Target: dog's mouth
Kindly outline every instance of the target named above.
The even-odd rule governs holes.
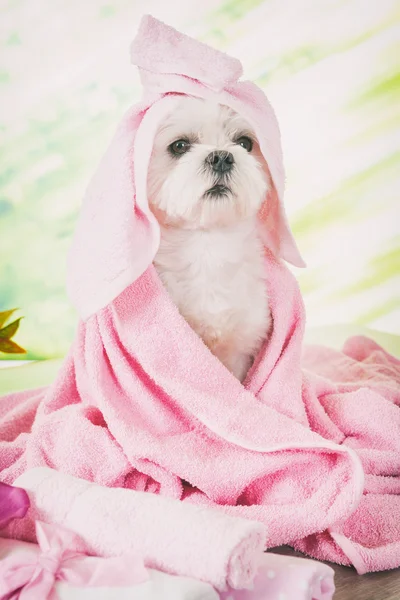
[[[212,198],[224,196],[228,196],[231,192],[231,191],[227,186],[220,184],[216,184],[205,192],[205,197]]]

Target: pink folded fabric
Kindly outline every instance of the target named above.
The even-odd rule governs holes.
[[[332,568],[320,562],[270,553],[265,553],[263,557],[252,590],[229,590],[220,594],[221,600],[331,600],[335,592],[334,580],[334,572]]]
[[[36,522],[36,532],[40,551],[34,555],[30,551],[17,555],[7,555],[1,558],[0,565],[0,599],[19,597],[24,600],[56,600],[57,596],[54,592],[54,588],[57,581],[66,582],[73,586],[85,587],[90,586],[113,586],[120,587],[136,585],[148,579],[148,574],[140,556],[126,555],[122,557],[108,559],[86,556],[82,552],[80,538],[63,528]],[[0,552],[3,545],[0,539]]]
[[[110,558],[85,557],[78,554],[75,558],[66,558],[67,550],[63,545],[60,549],[59,528],[47,526],[46,542],[48,546],[43,549],[38,544],[0,538],[0,600],[78,600],[116,600],[161,600],[218,600],[219,594],[208,584],[187,578],[168,575],[148,568],[145,580],[138,581],[137,563],[129,556]],[[3,590],[10,590],[19,586],[17,591],[3,594]],[[66,541],[62,534],[62,545]]]
[[[130,490],[105,488],[46,468],[37,468],[26,472],[16,481],[28,491],[32,504],[26,519],[8,530],[8,534],[35,540],[34,532],[44,554],[55,557],[59,566],[49,574],[35,572],[37,578],[32,582],[32,566],[38,562],[28,557],[19,576],[28,581],[27,586],[41,585],[44,577],[49,585],[57,581],[64,581],[77,585],[127,585],[142,581],[141,556],[146,564],[169,572],[201,578],[221,590],[220,597],[224,600],[275,600],[280,595],[288,600],[331,600],[334,589],[332,568],[318,562],[262,552],[264,544],[265,532],[261,524],[225,515],[220,511],[201,506],[186,504],[159,496]],[[101,558],[94,577],[81,577],[82,569],[88,560],[82,557],[82,552],[116,559],[109,566],[109,577],[103,568]],[[0,592],[3,573],[8,584],[18,563],[16,559],[10,559],[6,565],[0,564]],[[121,581],[113,576],[119,556],[121,560]],[[130,583],[123,568],[130,560],[132,565]],[[70,560],[74,549],[79,557],[75,566]],[[54,525],[48,526],[42,525],[35,519],[45,519]]]
[[[24,600],[96,600],[100,597],[109,600],[114,599],[117,593],[118,600],[161,600],[224,600],[331,600],[334,592],[333,570],[324,564],[309,560],[270,554],[263,555],[260,562],[260,567],[252,590],[239,590],[230,589],[219,594],[208,584],[188,578],[168,575],[148,568],[148,577],[144,582],[131,584],[136,573],[114,577],[130,561],[125,557],[110,559],[85,558],[79,555],[74,559],[63,558],[57,551],[59,544],[57,536],[60,529],[56,527],[48,527],[46,537],[49,547],[43,550],[36,544],[0,538],[0,598],[4,599],[3,591],[12,589],[21,583]],[[32,575],[32,565],[36,565],[35,576],[37,583],[35,587],[24,582]],[[54,560],[53,556],[61,556],[60,564]],[[47,587],[36,587],[43,582],[47,582]]]
[[[144,101],[126,115],[86,195],[69,262],[69,291],[82,318],[75,341],[54,384],[45,390],[11,395],[0,400],[0,479],[10,484],[30,467],[45,466],[107,486],[151,492],[187,503],[217,507],[226,514],[261,521],[267,529],[266,547],[292,543],[310,555],[356,566],[359,572],[400,566],[400,502],[398,482],[400,470],[400,363],[370,341],[358,338],[349,341],[342,353],[315,347],[301,354],[305,314],[298,284],[281,259],[303,264],[288,226],[283,206],[283,168],[278,126],[271,107],[261,91],[252,84],[233,80],[239,75],[237,63],[207,49],[147,17],[132,48],[133,60],[139,65],[145,89]],[[265,268],[273,323],[272,337],[262,349],[244,385],[234,378],[208,349],[179,314],[151,264],[158,245],[158,225],[149,211],[146,193],[146,175],[154,134],[162,117],[175,106],[176,93],[215,99],[244,115],[255,128],[274,183],[260,214],[260,230],[266,246]],[[191,560],[190,552],[179,560]]]
[[[210,583],[218,589],[251,587],[265,544],[265,527],[260,523],[228,516],[211,508],[182,503],[159,495],[118,488],[114,489],[92,484],[86,481],[45,468],[28,470],[17,481],[28,492],[31,502],[31,507],[23,522],[13,523],[3,535],[36,542],[35,524],[38,520],[64,527],[77,535],[84,543],[84,550],[91,555],[107,557],[128,555],[142,557],[146,566],[172,574],[190,577]]]

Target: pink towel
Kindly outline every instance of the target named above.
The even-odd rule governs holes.
[[[70,565],[68,569],[71,581],[55,581],[51,592],[57,594],[57,598],[64,600],[114,600],[117,594],[118,600],[177,600],[241,600],[331,600],[334,592],[333,571],[330,567],[316,561],[266,554],[261,559],[260,570],[255,580],[254,589],[238,591],[231,589],[219,594],[208,584],[188,578],[168,575],[156,570],[148,569],[148,580],[142,583],[121,586],[121,581],[105,586],[95,582],[91,586],[83,585],[77,576],[76,569]],[[40,549],[36,544],[0,538],[0,599],[2,586],[8,582],[6,561],[20,567],[13,579],[21,580],[26,574],[26,566],[40,560]],[[36,590],[30,589],[31,597],[23,596],[28,600],[48,600],[42,595],[34,595]],[[41,560],[41,568],[45,567],[45,563]]]
[[[46,466],[111,487],[122,487],[162,494],[183,501],[220,507],[226,513],[259,521],[267,525],[267,548],[290,542],[317,557],[355,565],[360,572],[400,566],[400,389],[400,363],[369,341],[355,338],[339,353],[320,348],[307,350],[301,367],[304,310],[297,282],[280,259],[302,264],[286,221],[283,205],[283,170],[278,128],[270,105],[256,85],[233,81],[239,74],[237,63],[217,52],[210,61],[210,51],[148,17],[144,20],[133,48],[133,59],[140,67],[146,98],[125,117],[89,189],[80,218],[70,260],[69,289],[82,318],[77,337],[55,383],[48,390],[11,395],[2,400],[0,431],[0,479],[11,483],[29,467]],[[154,134],[161,117],[174,106],[176,92],[215,99],[245,115],[255,128],[273,180],[273,194],[266,199],[259,219],[266,247],[266,268],[273,319],[273,336],[261,351],[244,385],[234,378],[210,352],[177,311],[151,265],[158,243],[158,227],[147,206],[145,175]],[[145,59],[151,48],[151,62]]]
[[[82,542],[77,535],[60,526],[50,525],[36,521],[36,532],[38,543],[38,552],[33,553],[26,548],[15,557],[15,546],[6,540],[0,538],[0,599],[5,600],[17,599],[24,600],[55,600],[59,597],[52,592],[58,581],[82,587],[116,586],[120,590],[127,586],[137,586],[149,579],[149,574],[140,555],[127,554],[123,556],[108,558],[88,556],[82,549]],[[24,542],[17,542],[19,546]]]
[[[259,523],[229,516],[217,510],[185,503],[155,495],[124,489],[106,488],[45,468],[37,468],[25,472],[16,482],[28,491],[32,504],[24,523],[15,524],[8,529],[8,535],[34,540],[35,524],[42,519],[52,523],[48,532],[68,531],[69,549],[98,556],[120,558],[122,566],[135,559],[138,568],[142,559],[147,567],[155,567],[167,572],[199,578],[221,590],[221,600],[276,600],[280,595],[288,600],[331,600],[334,589],[332,568],[318,562],[262,552],[265,538],[265,528]],[[209,597],[211,593],[192,579],[190,599]],[[182,583],[182,598],[186,598],[187,580]],[[78,547],[71,545],[74,535],[78,536]],[[0,564],[0,590],[3,569]],[[155,572],[149,570],[152,581]],[[3,542],[0,538],[0,555]],[[181,597],[175,588],[176,598]],[[166,578],[167,587],[172,583]],[[155,592],[154,600],[160,600]]]
[[[230,590],[220,594],[221,600],[331,600],[334,594],[335,588],[333,581],[334,571],[328,566],[317,561],[291,557],[275,554],[265,553],[262,558],[258,573],[255,579],[253,588],[249,590]]]
[[[218,589],[251,587],[261,559],[265,543],[265,527],[260,523],[238,518],[234,518],[212,508],[185,503],[159,495],[118,488],[107,488],[45,468],[28,470],[18,480],[18,484],[28,492],[32,505],[23,521],[13,522],[2,535],[36,542],[35,521],[41,521],[61,526],[78,535],[85,543],[85,550],[88,554],[105,557],[129,555],[142,557],[147,567],[202,580],[211,584]]]
[[[55,543],[54,536],[59,530],[55,526],[46,527],[50,544],[48,548],[41,548],[36,544],[16,540],[0,538],[0,599],[49,600],[113,600],[182,600],[218,600],[219,595],[209,584],[183,577],[171,576],[155,570],[147,569],[147,580],[140,583],[132,583],[135,578],[135,571],[132,567],[132,559],[126,556],[115,559],[99,559],[91,557],[79,562],[79,557],[64,561],[62,553]],[[14,594],[8,590],[17,590]],[[287,600],[297,600],[296,597]]]

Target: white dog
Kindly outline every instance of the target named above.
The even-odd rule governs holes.
[[[161,126],[156,136],[148,175],[148,194],[151,207],[161,226],[161,245],[153,263],[163,283],[182,315],[213,353],[239,380],[243,381],[263,341],[267,338],[271,323],[265,277],[264,250],[257,232],[257,213],[266,196],[269,184],[268,170],[260,152],[255,135],[246,121],[228,107],[195,98],[182,97],[174,113]]]

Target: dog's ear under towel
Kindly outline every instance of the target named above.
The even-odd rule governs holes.
[[[260,234],[265,244],[275,255],[297,266],[304,266],[287,221],[283,204],[284,184],[284,172],[279,127],[273,110],[262,90],[251,82],[238,80],[242,73],[242,67],[239,61],[190,38],[149,16],[144,16],[131,50],[132,62],[138,66],[144,90],[142,101],[127,112],[93,178],[85,196],[68,261],[68,293],[81,318],[85,319],[108,304],[141,275],[152,262],[159,246],[159,225],[150,210],[147,195],[147,175],[154,137],[158,127],[182,94],[215,101],[231,108],[246,118],[256,132],[261,151],[268,166],[272,185],[259,214]]]

